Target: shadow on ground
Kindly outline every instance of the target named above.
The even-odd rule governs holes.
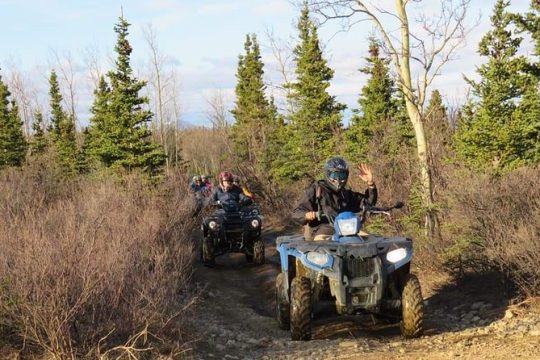
[[[458,328],[462,329],[471,328],[478,325],[463,320],[463,315],[475,311],[480,318],[485,321],[484,326],[504,317],[507,306],[507,300],[510,296],[502,274],[495,271],[482,274],[470,274],[452,282],[448,282],[433,290],[433,295],[426,299],[426,335],[445,332],[452,328]]]

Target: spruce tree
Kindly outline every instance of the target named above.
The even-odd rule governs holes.
[[[42,154],[46,151],[47,145],[47,140],[46,135],[44,131],[44,121],[43,114],[39,111],[37,111],[34,116],[34,120],[32,125],[33,135],[32,140],[30,144],[31,154],[36,155]]]
[[[9,99],[11,95],[6,84],[4,84],[0,75],[0,169],[7,166],[21,166],[24,161],[27,147],[27,143],[23,133],[22,124],[18,111],[18,107],[14,101]]]
[[[321,50],[316,25],[310,20],[307,4],[304,4],[298,24],[300,43],[294,48],[294,54],[296,65],[296,81],[291,84],[290,100],[295,110],[288,118],[288,123],[285,130],[286,142],[282,151],[274,162],[274,172],[279,177],[289,179],[299,179],[305,177],[315,177],[320,171],[322,163],[329,157],[335,154],[337,150],[337,139],[342,127],[342,111],[346,107],[338,102],[327,91],[334,72],[329,68]]]
[[[267,172],[269,167],[268,163],[270,142],[275,132],[276,115],[275,106],[269,103],[265,94],[266,86],[263,79],[264,72],[261,58],[259,45],[255,35],[247,35],[244,46],[245,54],[238,57],[237,84],[235,90],[236,97],[235,106],[232,112],[235,122],[232,128],[232,137],[235,147],[235,154],[241,159],[254,163],[259,170]]]
[[[49,83],[50,87],[49,92],[50,98],[51,116],[50,120],[52,137],[52,142],[57,160],[63,174],[68,177],[74,176],[77,172],[77,160],[78,152],[76,140],[75,125],[73,115],[69,114],[63,109],[62,104],[63,98],[60,92],[58,80],[55,70],[53,70],[50,76]]]
[[[108,72],[108,76],[110,80],[110,89],[100,81],[100,88],[96,91],[96,97],[92,111],[90,134],[93,139],[88,153],[95,154],[104,165],[129,170],[139,169],[151,174],[156,174],[164,164],[166,159],[163,150],[160,145],[151,141],[151,134],[148,125],[153,115],[151,111],[144,108],[149,98],[139,95],[139,91],[145,86],[146,82],[135,78],[130,63],[132,48],[127,38],[129,34],[128,29],[130,24],[121,16],[114,29],[117,35],[115,69]]]
[[[349,158],[359,161],[367,161],[369,152],[369,144],[376,130],[385,126],[385,122],[391,118],[396,111],[396,107],[393,98],[395,90],[394,83],[389,74],[388,65],[389,61],[382,58],[379,53],[380,49],[380,45],[374,38],[370,38],[369,51],[370,56],[366,58],[367,66],[359,70],[363,73],[367,74],[369,78],[365,86],[362,88],[361,95],[358,101],[360,108],[351,119],[351,123],[345,134],[346,144],[346,153]]]
[[[446,108],[442,102],[442,98],[440,93],[438,90],[434,90],[431,95],[428,106],[425,111],[425,116],[426,134],[429,144],[436,143],[445,146],[450,144],[452,134]]]
[[[530,9],[526,14],[512,14],[519,31],[527,33],[534,40],[534,49],[533,56],[529,57],[526,72],[530,74],[532,78],[531,84],[526,89],[522,99],[514,116],[513,122],[524,123],[523,130],[513,139],[520,148],[519,153],[523,163],[529,165],[537,164],[540,160],[540,54],[540,2],[531,0]]]
[[[94,168],[95,164],[94,165],[96,158],[89,155],[89,150],[91,142],[91,136],[88,127],[83,130],[83,138],[82,145],[78,153],[77,160],[77,169],[80,174],[85,174],[89,172]]]
[[[59,86],[57,74],[53,69],[49,78],[49,96],[50,100],[49,103],[51,111],[50,120],[50,129],[52,132],[54,137],[59,137],[61,132],[61,125],[67,118],[67,113],[63,110],[62,105],[63,98],[62,97]]]
[[[462,117],[455,140],[457,154],[473,167],[480,169],[490,168],[497,172],[502,170],[514,168],[524,163],[522,156],[524,145],[522,141],[524,132],[528,126],[526,118],[515,114],[518,100],[526,93],[526,89],[534,84],[532,76],[527,73],[527,59],[518,53],[522,38],[514,36],[511,28],[512,18],[506,10],[509,4],[509,0],[497,0],[491,19],[492,28],[481,40],[479,50],[481,56],[487,57],[487,63],[478,67],[477,71],[481,78],[479,82],[468,80],[479,100],[472,108],[472,117]]]
[[[426,136],[429,146],[429,158],[431,166],[433,179],[437,183],[444,183],[442,168],[444,159],[448,157],[451,146],[452,136],[452,131],[447,114],[447,110],[442,101],[441,93],[437,90],[434,90],[431,95],[429,103],[425,111],[425,126]]]
[[[90,127],[88,131],[89,136],[85,138],[88,139],[88,156],[93,157],[102,163],[105,167],[110,167],[117,161],[122,158],[122,153],[120,150],[120,139],[119,137],[120,131],[114,131],[115,119],[111,118],[109,111],[110,103],[110,88],[106,82],[105,77],[101,76],[97,87],[94,91],[94,101],[90,110],[92,114],[90,121]]]

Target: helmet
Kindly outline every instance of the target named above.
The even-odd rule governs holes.
[[[219,181],[220,185],[223,190],[228,191],[233,188],[233,174],[227,171],[224,171],[219,174]],[[228,183],[224,185],[224,181],[228,181]]]
[[[327,183],[333,190],[337,191],[345,187],[348,179],[349,173],[349,169],[346,161],[343,158],[335,156],[327,160],[324,166],[325,175],[325,179]]]
[[[231,181],[232,183],[234,176],[233,178],[233,174],[227,171],[224,171],[219,174],[219,182],[221,183],[224,181]]]
[[[193,182],[200,181],[201,181],[201,177],[197,175],[195,176],[193,176]]]
[[[208,178],[207,177],[206,175],[201,175],[201,180],[204,181]]]

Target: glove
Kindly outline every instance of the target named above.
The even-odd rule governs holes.
[[[308,211],[310,212],[306,212],[305,217],[306,220],[308,221],[312,221],[316,219],[317,219],[317,212],[313,211]]]

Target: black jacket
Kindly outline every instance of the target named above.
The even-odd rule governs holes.
[[[359,212],[364,204],[374,206],[377,200],[377,191],[376,187],[369,187],[365,193],[356,192],[350,189],[342,189],[339,191],[335,191],[323,180],[319,180],[311,185],[305,192],[298,205],[294,210],[292,216],[294,220],[302,224],[308,223],[305,218],[305,214],[310,211],[318,211],[316,195],[316,189],[319,185],[321,196],[320,201],[323,213],[334,218],[338,213],[346,211]],[[309,222],[309,227],[315,227],[321,224],[329,223],[328,218],[324,217],[320,221],[317,219]]]
[[[221,186],[217,186],[214,190],[212,196],[212,200],[215,202],[219,201],[223,203],[231,201],[239,202],[241,206],[244,206],[252,204],[252,199],[244,195],[242,189],[234,185],[229,191],[224,191]]]

